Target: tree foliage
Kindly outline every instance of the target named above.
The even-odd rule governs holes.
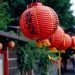
[[[72,10],[71,12],[70,8],[72,4],[70,4],[70,0],[61,0],[63,1],[59,0],[41,0],[41,2],[45,5],[50,7],[54,9],[58,15],[60,21],[60,25],[65,28],[69,27],[75,24],[75,19],[73,15],[72,14]],[[8,15],[8,17],[4,15],[3,16],[3,17],[7,17],[8,18],[4,21],[6,22],[0,22],[3,23],[7,23],[5,24],[9,23],[9,25],[19,25],[19,19],[24,10],[27,8],[27,5],[32,3],[32,0],[5,0],[5,1],[7,4],[7,6],[4,8],[3,9],[7,10],[7,8],[5,8],[9,6],[10,11]],[[5,12],[4,10],[2,14],[5,13]],[[10,21],[10,19],[13,19],[11,22]],[[11,16],[11,17],[9,20],[9,16]],[[4,7],[3,1],[1,4],[3,4]],[[9,11],[6,12],[7,14],[8,12]]]
[[[5,29],[5,27],[10,21],[10,20],[9,7],[7,2],[2,2],[4,3],[0,3],[0,29]]]
[[[53,8],[56,12],[59,18],[60,24],[62,26],[65,28],[69,27],[75,24],[75,18],[72,14],[73,11],[70,10],[70,8],[72,4],[70,4],[70,0],[45,0],[44,4]]]
[[[21,74],[23,74],[25,70],[26,71],[33,69],[35,70],[38,66],[39,67],[40,73],[40,75],[46,75],[46,72],[47,64],[50,64],[51,62],[48,58],[49,51],[45,48],[40,49],[37,47],[36,46],[35,41],[28,41],[28,42],[25,46],[21,47],[18,48],[18,54],[17,52],[18,56],[18,59],[19,67]],[[37,66],[37,67],[36,68],[36,66]]]
[[[15,0],[17,1],[13,0],[7,0],[8,3],[10,8],[11,9],[9,10],[13,12],[10,12],[11,18],[14,19],[10,22],[9,23],[8,25],[12,25],[17,26],[19,25],[19,19],[24,10],[26,9],[27,5],[25,1],[26,0]]]

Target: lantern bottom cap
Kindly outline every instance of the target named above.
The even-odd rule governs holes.
[[[75,47],[72,47],[72,49],[75,49]]]

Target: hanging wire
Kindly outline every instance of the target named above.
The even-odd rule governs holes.
[[[33,3],[33,0],[32,1],[31,3]]]
[[[36,0],[36,2],[40,2],[42,0]]]
[[[41,2],[41,0],[37,0],[37,2]]]
[[[32,3],[40,2],[42,0],[32,0]]]

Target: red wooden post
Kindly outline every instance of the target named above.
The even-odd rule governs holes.
[[[4,75],[8,75],[8,57],[7,50],[3,50],[5,51],[0,51],[0,54],[4,54]]]
[[[8,75],[8,55],[6,50],[5,49],[4,58],[4,75]]]

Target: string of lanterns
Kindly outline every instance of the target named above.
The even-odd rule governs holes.
[[[59,21],[58,17],[56,13],[52,8],[42,5],[42,3],[37,1],[38,2],[32,3],[29,5],[28,6],[28,7],[23,13],[21,16],[20,21],[20,28],[25,37],[27,37],[29,39],[34,40],[36,41],[36,45],[40,48],[43,48],[41,47],[46,46],[50,48],[48,49],[52,48],[56,48],[60,50],[64,50],[70,47],[73,47],[71,48],[75,49],[75,36],[70,37],[69,35],[65,33],[63,29],[59,26]]]
[[[9,41],[5,44],[6,46],[6,47],[10,48],[14,48],[15,46],[15,42],[13,41]],[[2,50],[4,45],[2,45],[4,44],[0,42],[0,50]]]

